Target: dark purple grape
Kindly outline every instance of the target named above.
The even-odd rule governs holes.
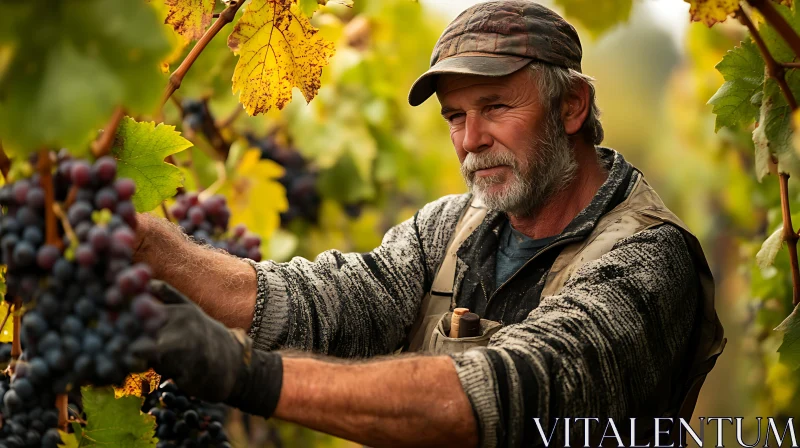
[[[117,276],[116,283],[121,293],[126,296],[134,295],[140,292],[143,288],[145,284],[141,282],[139,277],[133,269],[126,269]]]
[[[132,305],[132,309],[135,316],[141,320],[162,319],[166,317],[166,311],[163,305],[148,294],[140,294],[134,298]]]
[[[94,203],[97,209],[105,209],[114,210],[117,204],[117,195],[114,189],[109,187],[106,187],[99,190],[95,196]]]
[[[107,228],[102,226],[93,226],[88,233],[88,241],[91,246],[94,250],[99,252],[107,249],[110,245],[111,241],[111,237],[109,232]]]
[[[111,236],[113,241],[124,245],[132,249],[135,241],[135,235],[131,229],[122,227],[114,230]]]
[[[43,208],[45,201],[45,193],[43,188],[39,187],[35,187],[29,189],[27,193],[25,201],[27,205],[36,209],[40,209]]]
[[[37,264],[39,267],[45,270],[49,270],[54,267],[59,258],[61,254],[59,249],[54,246],[50,245],[44,245],[38,250],[36,258]],[[56,276],[60,278],[60,275],[56,274]]]
[[[202,208],[197,206],[192,206],[187,212],[187,217],[191,222],[193,224],[197,226],[201,224],[206,219],[206,215]]]
[[[252,259],[252,260],[257,262],[261,261],[262,257],[262,253],[258,247],[254,247],[249,249],[247,254],[247,258]]]
[[[116,176],[117,166],[116,160],[110,156],[104,156],[97,160],[92,167],[92,173],[97,180],[102,184],[108,184],[112,182]]]
[[[23,206],[18,209],[16,214],[16,218],[20,225],[24,227],[29,227],[40,226],[43,220],[31,207]]]
[[[34,261],[36,257],[36,252],[33,245],[24,240],[20,241],[15,245],[13,255],[13,260],[16,265],[20,267],[25,267],[31,265]]]
[[[73,183],[79,187],[89,186],[91,182],[91,167],[87,162],[83,161],[74,161],[70,169],[70,178]]]
[[[116,208],[116,212],[130,227],[135,229],[137,225],[136,216],[136,212],[135,207],[132,202],[128,201],[124,201],[119,203]]]
[[[27,195],[30,188],[30,182],[24,179],[20,180],[13,184],[12,189],[13,196],[15,200],[19,205],[26,202]]]
[[[247,249],[250,249],[259,247],[261,243],[261,240],[259,236],[252,234],[250,234],[243,237],[242,242],[243,246]]]
[[[185,219],[187,211],[187,207],[179,202],[175,203],[169,210],[173,218],[179,221]]]
[[[68,215],[68,219],[70,223],[73,227],[77,226],[80,222],[85,221],[90,219],[93,209],[91,204],[87,202],[83,201],[77,201],[69,208]]]
[[[97,257],[94,251],[90,245],[86,244],[82,244],[75,250],[75,256],[76,260],[80,265],[85,266],[93,266],[97,261]]]
[[[35,247],[41,245],[44,240],[44,235],[41,229],[37,227],[27,227],[23,232],[23,239],[31,244]]]
[[[132,197],[135,192],[135,184],[133,180],[128,178],[123,178],[115,180],[114,187],[120,201],[124,201],[128,200]]]

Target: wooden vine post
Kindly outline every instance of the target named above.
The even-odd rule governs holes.
[[[796,68],[792,65],[784,65],[775,60],[766,45],[758,30],[741,3],[738,15],[740,22],[746,26],[761,54],[765,63],[767,77],[775,80],[793,113],[798,109],[797,101],[786,80],[786,68]],[[779,176],[779,184],[783,225],[783,239],[787,245],[789,253],[793,291],[793,306],[800,304],[800,267],[798,263],[797,245],[799,237],[792,224],[788,184],[789,174],[781,172]],[[748,0],[749,4],[760,12],[769,24],[774,27],[783,40],[788,44],[796,56],[800,57],[800,37],[768,0]]]

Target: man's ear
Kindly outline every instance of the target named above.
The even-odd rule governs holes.
[[[565,130],[568,135],[574,135],[581,129],[588,116],[590,108],[590,92],[589,85],[585,82],[578,82],[573,87],[565,96],[562,102],[561,118],[564,125]]]

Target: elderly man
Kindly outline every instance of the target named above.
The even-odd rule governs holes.
[[[447,196],[423,207],[415,216],[390,230],[379,247],[366,254],[326,251],[313,262],[298,257],[287,263],[252,263],[193,244],[168,222],[141,215],[137,257],[152,264],[156,275],[193,300],[194,304],[162,282],[153,286],[168,304],[170,319],[160,338],[158,368],[188,392],[266,416],[274,416],[372,446],[532,446],[550,438],[551,446],[568,436],[583,446],[583,425],[561,426],[555,418],[596,418],[604,424],[590,429],[595,442],[606,429],[605,419],[614,418],[622,438],[646,438],[667,427],[653,428],[655,417],[690,417],[701,384],[725,344],[714,308],[713,282],[699,243],[660,200],[638,171],[617,152],[597,145],[604,139],[591,78],[581,73],[581,46],[575,29],[549,9],[527,0],[484,2],[465,11],[448,26],[434,48],[430,69],[414,83],[408,99],[414,107],[436,93],[470,194]],[[452,309],[467,308],[481,317],[476,337],[450,338]],[[277,351],[290,349],[343,358],[367,358],[404,351],[429,353],[352,362]],[[631,417],[640,417],[636,427],[623,429]],[[226,328],[249,329],[249,336]]]

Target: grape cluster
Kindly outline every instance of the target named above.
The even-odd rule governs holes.
[[[15,370],[15,377],[13,383],[7,372],[0,372],[0,419],[3,423],[0,427],[0,448],[56,448],[61,441],[57,428],[58,414],[54,406],[54,394],[47,391],[42,393],[25,377],[27,366],[22,363],[21,368]],[[10,361],[11,344],[1,344],[0,349],[0,363],[6,364]]]
[[[316,224],[319,219],[319,210],[322,200],[317,188],[318,173],[311,167],[306,159],[295,148],[280,146],[274,136],[270,135],[262,138],[248,137],[249,143],[261,151],[261,158],[272,160],[284,167],[284,174],[279,180],[286,190],[289,206],[287,211],[281,213],[281,223],[284,227],[296,220],[303,220]]]
[[[196,193],[185,193],[177,195],[175,204],[169,208],[170,213],[177,221],[185,233],[198,241],[226,251],[241,258],[249,258],[255,261],[261,261],[262,255],[260,247],[261,243],[260,237],[247,231],[243,225],[235,226],[230,233],[228,227],[231,214],[225,198],[220,195],[214,195],[201,201]]]
[[[136,189],[131,179],[116,179],[116,161],[110,157],[99,158],[94,164],[60,155],[52,183],[54,197],[65,209],[65,219],[57,221],[58,245],[45,240],[45,188],[39,175],[0,188],[0,204],[5,209],[0,224],[0,264],[8,265],[6,301],[18,299],[28,307],[21,324],[22,356],[17,364],[17,376],[36,388],[37,394],[17,394],[23,404],[37,398],[39,392],[58,394],[85,383],[99,385],[120,384],[131,371],[144,371],[155,346],[153,337],[165,320],[164,307],[147,292],[151,271],[147,265],[132,263],[135,238],[135,210],[130,199]]]
[[[213,405],[188,396],[177,388],[171,381],[167,381],[147,396],[142,407],[142,411],[156,416],[157,427],[156,436],[159,440],[156,448],[179,447],[191,447],[202,448],[207,447],[230,448],[223,426],[223,421],[225,414],[225,407],[218,405]]]

